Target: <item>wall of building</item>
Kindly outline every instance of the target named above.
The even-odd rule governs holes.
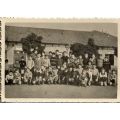
[[[8,62],[8,64],[11,64],[9,65],[13,64],[14,60],[14,46],[10,45],[7,47],[7,53],[6,51]]]
[[[64,45],[46,45],[45,50],[43,50],[47,53],[49,53],[49,51],[55,52],[55,50],[59,50],[60,53],[61,51],[61,53],[65,51],[68,52],[70,51],[70,48],[68,48]]]
[[[6,55],[7,53],[6,57],[8,60],[8,64],[13,65],[14,63],[14,56],[15,58],[14,53],[15,49],[16,51],[19,50],[17,51],[22,51],[22,44],[19,43],[15,44],[12,43],[12,44],[7,45],[6,48]]]

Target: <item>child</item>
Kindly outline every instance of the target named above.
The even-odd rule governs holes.
[[[46,83],[46,76],[45,75],[46,67],[43,67],[41,68],[42,72],[41,74],[42,78],[42,84]]]
[[[79,57],[79,63],[82,67],[83,65],[83,59],[81,54]]]
[[[26,64],[27,68],[29,68],[31,72],[33,72],[34,64],[34,62],[31,56],[30,55],[27,61],[27,66]]]
[[[60,53],[58,56],[57,62],[57,66],[60,66],[61,67],[63,63],[62,59],[62,55]]]
[[[93,69],[93,66],[91,61],[89,61],[87,67],[87,69]]]
[[[14,76],[12,71],[10,71],[6,76],[5,83],[9,85],[13,84],[13,82]]]
[[[109,84],[115,86],[116,85],[117,77],[115,70],[112,70],[112,71]]]
[[[87,74],[86,72],[88,79],[87,83],[89,87],[90,85],[91,87],[92,79],[92,69],[88,68],[87,70]]]
[[[13,82],[14,84],[18,84],[21,85],[21,74],[20,74],[18,69],[17,69],[14,74],[14,78]]]
[[[42,77],[43,73],[42,69],[40,69],[38,70],[37,68],[36,73],[36,82],[38,85],[42,84]]]
[[[20,68],[20,73],[22,77],[22,79],[23,79],[25,71],[26,63],[26,61],[25,61],[23,56],[22,55],[20,62],[19,60]]]
[[[83,72],[83,68],[82,68],[81,64],[79,64],[77,69],[76,70],[78,71],[79,75],[79,80],[77,84],[79,85],[77,86],[80,86],[82,73]]]
[[[104,59],[103,64],[103,66],[106,72],[108,73],[111,68],[111,66],[108,58],[107,55]]]
[[[53,76],[53,72],[52,67],[49,67],[48,75],[48,79],[47,80],[48,84],[53,84],[53,79],[54,81]]]
[[[69,67],[75,67],[75,55],[74,57],[73,53],[69,59]]]
[[[87,86],[88,77],[87,76],[86,70],[83,70],[80,78],[81,80],[81,85],[85,87]]]
[[[33,78],[34,76],[33,84],[39,83],[38,82],[40,77],[41,67],[41,61],[40,54],[37,54],[37,58],[35,59],[34,66],[34,73]]]
[[[58,68],[58,79],[60,84],[63,84],[65,79],[64,72],[65,70],[63,66],[62,67],[61,66],[59,70]]]
[[[73,73],[73,69],[74,68],[70,67],[68,73],[69,77],[68,75],[69,80],[68,78],[69,84],[73,84],[74,82]]]
[[[96,69],[96,65],[93,65],[92,74],[92,80],[93,84],[97,84],[98,82],[99,72],[97,68]]]
[[[92,54],[92,58],[91,56],[90,60],[92,63],[92,65],[96,65],[96,58],[95,54]]]
[[[79,75],[81,75],[83,70],[82,66],[80,65],[82,64],[79,64],[77,70],[79,73]]]
[[[6,59],[5,62],[5,78],[6,76],[9,72],[9,70],[8,59]]]
[[[24,83],[26,83],[31,84],[32,82],[32,73],[29,68],[27,68],[24,75]]]
[[[67,67],[67,63],[65,61],[62,66],[65,70]]]
[[[50,63],[52,67],[56,67],[57,65],[57,59],[54,52],[53,54],[52,52],[52,57],[50,59]]]
[[[97,67],[99,71],[100,72],[103,67],[103,59],[101,54],[97,60]]]
[[[53,83],[56,84],[58,83],[58,69],[56,68],[54,69],[53,70]]]
[[[84,67],[86,67],[88,65],[89,59],[88,53],[85,53],[85,55],[83,61]]]
[[[80,85],[80,77],[79,73],[77,69],[73,68],[73,72],[74,84],[76,85]]]
[[[47,55],[45,55],[44,62],[44,66],[45,68],[50,66],[50,60]]]
[[[102,86],[104,86],[102,85],[107,86],[107,73],[103,67],[99,75],[100,79],[100,85]]]
[[[68,84],[70,82],[68,81],[69,77],[68,68],[66,68],[63,73],[63,81],[62,79],[63,83],[64,84]]]

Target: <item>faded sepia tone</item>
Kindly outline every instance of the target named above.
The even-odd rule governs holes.
[[[99,20],[95,19],[87,20],[54,20],[14,19],[2,19],[2,42],[3,40],[2,48],[5,50],[2,50],[3,61],[4,67],[2,67],[2,101],[21,102],[120,102],[119,93],[119,64],[117,64],[119,60],[119,20]]]

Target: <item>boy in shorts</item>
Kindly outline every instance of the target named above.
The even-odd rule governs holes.
[[[100,85],[103,86],[107,86],[107,73],[103,67],[99,75],[100,81]]]
[[[10,85],[14,84],[13,83],[14,76],[12,71],[8,71],[10,72],[6,75],[5,82],[5,84]]]
[[[22,84],[21,79],[21,74],[20,74],[18,69],[17,69],[14,74],[14,78],[13,83],[16,84],[21,85]]]

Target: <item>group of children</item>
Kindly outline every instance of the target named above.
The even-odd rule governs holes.
[[[117,81],[117,75],[116,70],[111,70],[109,61],[107,57],[104,58],[106,59],[102,59],[101,56],[98,58],[93,54],[90,58],[87,52],[84,56],[84,58],[81,54],[79,57],[75,57],[74,54],[70,53],[68,56],[64,51],[62,55],[58,52],[60,51],[56,51],[55,53],[49,52],[49,55],[46,55],[44,51],[42,54],[36,53],[33,58],[33,55],[30,55],[27,61],[25,61],[24,57],[21,57],[21,60],[17,63],[19,63],[19,67],[15,67],[14,66],[15,70],[9,70],[9,67],[7,66],[8,60],[6,60],[5,81],[6,84],[20,84],[18,85],[25,84],[29,84],[33,85],[38,84],[36,85],[47,84],[62,84],[82,86],[87,87],[85,86],[98,85],[104,86],[111,85],[116,85]]]

